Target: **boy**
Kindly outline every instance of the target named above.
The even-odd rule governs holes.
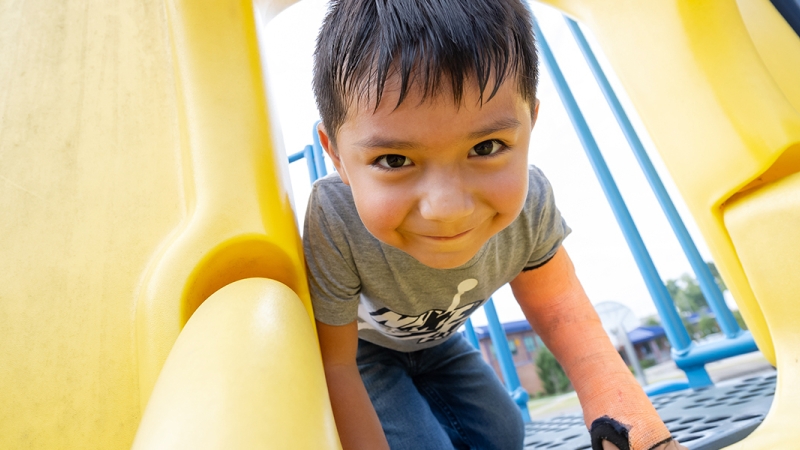
[[[608,339],[577,279],[561,242],[570,231],[555,206],[552,191],[542,172],[527,163],[530,134],[539,108],[535,95],[537,63],[528,10],[517,0],[333,0],[317,41],[314,87],[321,115],[320,140],[338,172],[315,183],[305,223],[304,246],[323,362],[337,427],[344,449],[521,449],[525,430],[518,410],[495,375],[456,330],[498,287],[508,282],[528,320],[561,362],[578,393],[596,448],[679,449]]]

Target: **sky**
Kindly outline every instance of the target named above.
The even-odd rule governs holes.
[[[615,301],[627,306],[640,318],[655,314],[656,310],[616,221],[551,81],[547,68],[541,65],[538,94],[541,104],[537,123],[532,134],[529,161],[543,170],[553,186],[558,207],[573,231],[563,243],[575,265],[578,276],[592,302]],[[682,273],[693,273],[637,162],[559,12],[547,6],[532,4],[532,8],[602,152],[659,273],[663,280],[679,277]],[[326,0],[302,0],[288,8],[260,30],[270,99],[276,111],[287,155],[300,151],[311,142],[314,123],[319,119],[311,87],[313,51],[317,32],[327,7]],[[584,27],[584,32],[636,130],[704,259],[712,260],[708,249],[638,116],[590,32]],[[290,165],[294,203],[301,228],[310,186],[305,160]],[[509,287],[505,286],[493,296],[501,322],[523,320],[524,316],[515,301]],[[482,310],[472,315],[474,325],[486,324]]]

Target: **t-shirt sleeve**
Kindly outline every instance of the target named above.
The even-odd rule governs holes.
[[[571,230],[564,220],[555,204],[555,199],[552,186],[540,169],[531,165],[529,183],[529,192],[525,207],[525,212],[530,219],[530,229],[533,234],[534,246],[530,256],[523,270],[530,270],[540,267],[549,261],[556,253],[564,240]]]
[[[325,324],[337,326],[348,324],[356,320],[361,286],[360,279],[353,260],[346,233],[346,221],[337,213],[336,196],[324,191],[317,182],[312,189],[304,225],[303,245],[308,273],[310,293],[315,318]]]

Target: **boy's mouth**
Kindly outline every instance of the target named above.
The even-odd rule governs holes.
[[[423,235],[424,237],[435,240],[442,241],[454,240],[463,236],[471,232],[474,229],[470,229],[465,231],[457,234],[451,235]]]

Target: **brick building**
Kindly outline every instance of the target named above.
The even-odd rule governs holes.
[[[532,396],[544,390],[538,375],[535,361],[538,350],[545,347],[542,340],[532,329],[526,320],[503,323],[503,326],[510,350],[522,387]],[[661,326],[641,326],[627,333],[641,362],[648,359],[653,365],[671,359],[669,343],[666,338],[664,330]],[[484,359],[491,365],[499,377],[503,378],[494,346],[491,341],[487,326],[476,326],[475,331],[480,343],[480,349]],[[618,350],[626,361],[624,350],[621,346]]]
[[[522,387],[532,396],[543,390],[542,385],[537,373],[535,361],[537,350],[544,347],[540,338],[531,328],[526,320],[504,323],[503,326]],[[475,331],[480,343],[480,349],[484,359],[493,367],[498,376],[502,379],[499,362],[489,335],[488,327],[484,326],[475,327]]]

